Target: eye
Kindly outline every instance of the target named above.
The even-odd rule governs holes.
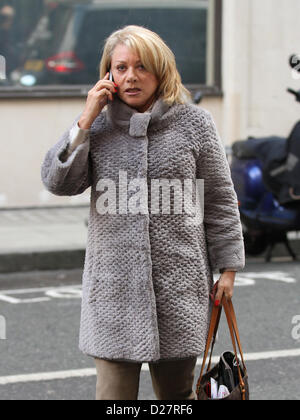
[[[122,68],[125,68],[123,67],[125,66],[121,65],[116,68],[119,70]]]

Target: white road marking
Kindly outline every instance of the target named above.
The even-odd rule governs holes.
[[[60,289],[53,289],[48,291],[47,290],[45,294],[50,297],[53,298],[63,299],[80,298],[82,297],[82,292],[80,289],[62,288]]]
[[[287,272],[277,271],[271,271],[269,272],[252,272],[240,273],[240,276],[248,279],[250,278],[254,279],[259,278],[264,280],[268,280],[272,281],[281,282],[289,284],[293,284],[297,282],[297,280],[288,273]]]
[[[239,287],[250,286],[254,286],[256,284],[255,280],[254,280],[250,278],[242,277],[241,275],[237,275],[235,281],[235,286]]]
[[[48,298],[44,298],[40,297],[42,298],[38,298],[26,299],[20,300],[17,302],[15,303],[33,303],[48,302],[52,299]]]
[[[37,303],[50,301],[53,299],[81,299],[82,295],[82,285],[69,285],[71,286],[47,287],[25,289],[0,290],[0,301],[12,304]],[[280,282],[286,284],[296,284],[298,280],[288,273],[280,271],[269,271],[267,272],[243,272],[237,273],[235,284],[236,287],[255,286],[258,279],[276,282]],[[25,295],[28,294],[36,294],[40,295],[29,299],[22,299],[15,296]],[[220,274],[214,274],[214,278],[216,281],[220,278]]]
[[[4,377],[0,377],[0,385],[5,385],[10,384],[30,382],[36,382],[53,380],[73,378],[94,376],[96,373],[96,369],[82,369],[78,370],[73,370],[54,372],[38,373],[34,374],[18,375]]]
[[[38,373],[34,374],[17,375],[0,377],[0,385],[4,385],[20,383],[35,382],[54,380],[95,376],[96,375],[96,371],[95,367],[90,369],[83,369],[63,371]],[[263,352],[253,353],[249,353],[244,355],[245,361],[255,361],[264,360],[285,358],[292,357],[300,357],[300,348],[293,349],[274,351]],[[149,367],[147,363],[143,363],[142,367],[142,371],[149,371]],[[215,356],[211,359],[213,363],[217,363],[219,360],[219,356]],[[198,366],[201,366],[202,362],[202,358],[198,358],[197,363]]]
[[[5,290],[1,291],[0,296],[0,301],[2,301],[13,304],[36,303],[51,301],[51,299],[80,299],[82,296],[82,285],[71,285],[73,286],[68,286],[37,288],[19,289]],[[11,296],[27,295],[26,294],[42,294],[46,297],[39,297],[28,299],[23,299]]]
[[[14,298],[10,296],[8,296],[4,294],[0,294],[0,300],[1,300],[8,303],[14,304],[19,303],[19,299]]]
[[[70,285],[70,286],[50,287],[31,288],[21,289],[1,290],[1,294],[12,294],[16,295],[21,294],[28,294],[35,293],[46,292],[54,290],[67,290],[72,289],[70,290],[81,288],[81,285]]]
[[[257,283],[256,279],[266,280],[270,281],[281,282],[287,284],[293,284],[297,283],[297,279],[293,277],[289,273],[280,271],[271,271],[267,272],[238,272],[236,276],[236,280],[235,285],[238,286],[253,286]],[[214,274],[215,281],[221,276],[218,274]]]

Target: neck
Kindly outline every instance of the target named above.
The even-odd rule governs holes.
[[[109,103],[107,107],[107,115],[108,119],[113,125],[117,125],[121,127],[127,127],[132,128],[132,132],[138,132],[142,131],[147,128],[149,124],[154,125],[158,123],[159,121],[170,108],[171,106],[163,101],[162,97],[160,97],[154,102],[152,110],[148,112],[139,112],[116,96],[115,100]]]
[[[154,103],[157,98],[155,94],[145,103],[145,104],[139,107],[135,107],[134,110],[135,108],[138,112],[143,113]]]

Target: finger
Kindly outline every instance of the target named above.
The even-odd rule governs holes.
[[[98,80],[98,82],[94,85],[93,89],[94,87],[94,89],[99,87],[104,81],[106,81],[110,82],[109,79],[109,72],[107,72],[103,79]]]
[[[110,89],[109,89],[105,87],[98,91],[94,91],[94,94],[96,98],[102,98],[106,96],[110,98],[113,98],[113,94]]]
[[[98,93],[102,93],[98,96],[104,96],[104,93],[112,102],[113,98],[113,95],[111,91],[109,89],[105,88],[103,89]]]
[[[109,81],[101,81],[101,83],[97,86],[96,84],[95,89],[97,91],[98,91],[104,88],[105,88],[109,89],[112,93],[116,93],[117,91],[116,87],[115,87],[113,82]]]
[[[103,79],[103,80],[107,80],[106,79],[110,81],[113,85],[117,86],[117,84],[113,81],[112,81],[108,78],[110,78],[110,73],[108,72]]]
[[[224,293],[227,300],[228,298],[229,300],[232,299],[233,295],[233,290],[231,289],[225,289]]]
[[[224,287],[220,286],[219,286],[216,294],[215,301],[215,305],[218,306],[220,305],[224,294]]]

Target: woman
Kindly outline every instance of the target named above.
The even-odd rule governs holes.
[[[84,110],[55,146],[48,151],[42,166],[42,179],[47,189],[57,195],[79,195],[91,186],[91,202],[87,245],[83,276],[83,293],[79,349],[95,359],[98,374],[96,399],[137,400],[140,371],[143,362],[148,362],[154,390],[158,399],[195,399],[193,384],[196,361],[205,348],[210,312],[209,295],[213,286],[213,273],[222,272],[218,285],[215,304],[219,305],[223,295],[232,297],[236,271],[243,269],[245,264],[243,240],[237,200],[224,150],[211,115],[205,110],[190,103],[190,93],[183,87],[173,53],[158,35],[145,28],[131,25],[114,32],[106,41],[100,66],[100,80],[89,92]],[[204,180],[204,213],[201,220],[194,215],[171,211],[178,208],[178,196],[172,196],[169,211],[164,196],[162,203],[154,188],[158,181],[182,181],[190,180]],[[160,215],[155,206],[159,201],[164,211]],[[111,70],[114,81],[108,79]]]

